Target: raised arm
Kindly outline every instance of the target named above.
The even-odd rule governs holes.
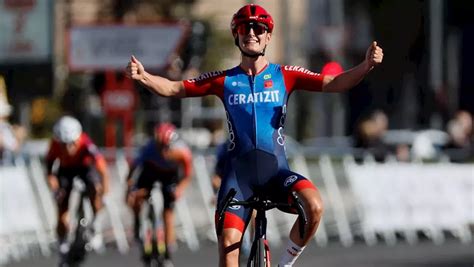
[[[141,62],[132,55],[128,64],[126,68],[126,75],[130,78],[139,82],[149,90],[159,95],[166,97],[185,97],[184,85],[182,81],[172,81],[166,78],[157,75],[153,75],[145,71],[144,67]]]
[[[322,91],[327,92],[343,92],[348,90],[357,85],[366,75],[371,70],[382,62],[383,58],[383,53],[382,49],[378,46],[376,41],[374,41],[367,50],[365,60],[361,63],[355,67],[344,72],[335,77],[329,75],[324,77]]]

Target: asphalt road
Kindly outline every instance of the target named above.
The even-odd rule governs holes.
[[[474,267],[474,243],[465,246],[454,239],[442,245],[435,245],[428,241],[412,246],[400,243],[394,246],[380,245],[369,247],[361,243],[348,248],[333,243],[326,247],[318,247],[313,243],[308,246],[295,266],[316,267],[339,267],[343,266],[358,267],[418,267]],[[179,248],[174,257],[175,266],[217,266],[217,249],[215,243],[202,243],[199,251],[193,252],[183,245]],[[139,253],[135,245],[128,254],[122,255],[113,247],[107,249],[105,253],[100,255],[96,254],[89,255],[83,266],[88,267],[100,266],[105,267],[111,266],[118,267],[141,266],[139,259]],[[57,261],[56,255],[48,258],[37,256],[19,262],[9,263],[6,267],[34,266],[38,267],[55,266]],[[282,247],[272,247],[274,267],[282,250]]]

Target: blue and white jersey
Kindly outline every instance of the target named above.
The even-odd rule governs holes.
[[[321,91],[322,87],[323,76],[300,67],[290,66],[283,66],[276,64],[269,64],[258,74],[251,76],[246,73],[238,66],[225,71],[218,71],[204,74],[195,79],[188,80],[184,82],[187,96],[217,95],[222,101],[226,111],[229,134],[229,142],[228,153],[232,160],[234,169],[240,164],[258,172],[266,162],[258,162],[265,157],[250,154],[258,151],[270,156],[276,164],[271,168],[288,168],[284,147],[284,124],[286,115],[288,98],[293,91],[297,89],[316,91]],[[266,167],[262,169],[269,171]]]
[[[184,81],[186,96],[217,95],[223,103],[226,111],[229,132],[228,149],[226,154],[224,175],[218,197],[218,205],[222,205],[222,201],[231,188],[236,190],[235,200],[246,200],[255,194],[265,194],[267,198],[279,203],[288,201],[290,192],[302,190],[310,188],[315,189],[314,185],[305,177],[289,170],[284,147],[285,143],[283,130],[286,115],[288,98],[294,90],[298,89],[316,91],[322,91],[323,76],[309,71],[300,67],[269,64],[259,73],[253,76],[248,75],[239,66],[225,71],[218,71],[204,74],[195,79]],[[251,215],[250,208],[238,207],[229,207],[226,211],[226,215],[223,225],[224,229],[229,228],[235,228],[242,232]]]

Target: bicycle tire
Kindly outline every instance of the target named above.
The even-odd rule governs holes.
[[[153,250],[153,239],[152,237],[153,233],[153,229],[151,225],[151,223],[148,217],[142,222],[141,244],[142,254],[142,260],[144,264],[144,266],[151,266]]]
[[[256,241],[255,240],[251,250],[251,251],[247,266],[250,267],[269,267],[270,265],[269,248],[266,244],[265,239],[261,238]]]
[[[166,247],[164,243],[164,234],[159,232],[160,224],[156,221],[159,220],[156,213],[155,214],[154,205],[150,203],[148,208],[149,208],[147,215],[142,223],[142,243],[141,241],[142,249],[142,260],[145,267],[160,267],[164,265]]]
[[[74,238],[71,242],[69,251],[64,255],[64,259],[61,260],[59,264],[60,267],[76,267],[80,266],[82,262],[84,262],[86,258],[87,252],[86,246],[88,241],[88,228],[84,210],[83,202],[84,196],[81,196],[79,205],[77,211],[77,217],[76,228],[74,232]]]
[[[87,234],[87,229],[83,225],[79,223],[79,225],[76,231],[76,233],[75,240],[72,242],[70,251],[69,252],[69,257],[72,263],[76,263],[78,264],[84,261],[86,256],[87,251],[85,247],[88,241]]]
[[[256,251],[256,258],[255,262],[256,267],[265,267],[265,250],[264,246],[263,239],[259,239],[257,244]]]

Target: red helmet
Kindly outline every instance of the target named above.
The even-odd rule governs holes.
[[[257,22],[265,24],[268,28],[268,32],[271,33],[274,27],[274,23],[271,15],[262,7],[258,5],[254,4],[248,4],[239,9],[233,16],[231,23],[231,30],[234,37],[236,36],[237,32],[237,26],[243,23],[252,22]]]
[[[162,144],[165,145],[169,145],[172,141],[176,139],[177,137],[176,127],[173,124],[169,123],[160,123],[162,124],[157,124],[154,129],[155,138]]]

